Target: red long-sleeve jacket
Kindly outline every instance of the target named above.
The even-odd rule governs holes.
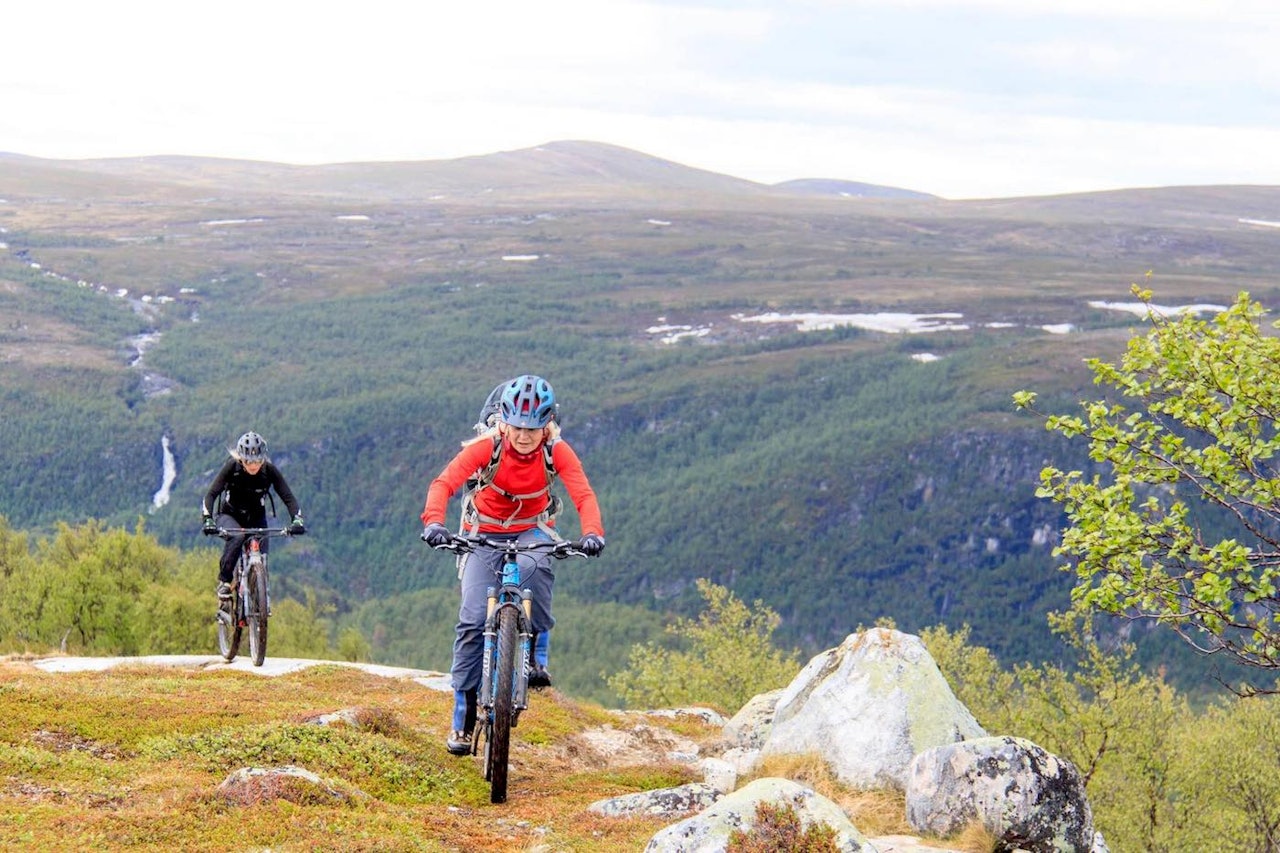
[[[542,447],[529,454],[520,454],[504,439],[504,444],[492,482],[497,488],[482,488],[475,496],[476,507],[481,515],[502,519],[527,519],[544,511],[550,501]],[[430,484],[421,520],[424,524],[445,523],[448,500],[473,476],[489,465],[493,448],[490,441],[478,441],[464,447]],[[577,510],[583,535],[594,533],[603,537],[604,531],[598,501],[576,453],[566,441],[559,439],[552,443],[552,462],[558,478],[562,481]],[[486,533],[515,532],[535,527],[537,522],[529,521],[508,526],[481,522],[479,530]],[[529,495],[539,492],[538,496],[522,500],[515,500],[508,496]]]

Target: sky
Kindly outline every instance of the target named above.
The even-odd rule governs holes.
[[[443,2],[368,0],[340,4],[289,0],[25,0],[7,5],[0,23],[0,151],[57,159],[183,154],[306,164],[360,161],[440,160],[526,148],[566,138],[610,143],[690,166],[769,184],[800,178],[840,179],[910,189],[954,199],[1048,195],[1134,187],[1227,184],[1280,184],[1280,12],[1274,0],[686,0],[574,0]]]

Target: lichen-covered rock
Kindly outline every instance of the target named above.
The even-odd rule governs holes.
[[[721,758],[707,757],[698,761],[698,767],[702,772],[704,782],[723,793],[728,793],[734,790],[737,786],[739,774],[734,764]]]
[[[720,790],[708,783],[693,783],[671,788],[645,791],[599,801],[588,806],[588,811],[610,817],[653,816],[669,817],[684,816],[692,812],[701,811],[716,802],[723,795]]]
[[[784,691],[780,688],[753,696],[724,726],[722,732],[724,742],[730,747],[746,749],[758,749],[766,738],[772,725],[778,700]]]
[[[913,762],[906,791],[907,822],[916,830],[942,836],[957,832],[971,821],[978,820],[997,837],[1002,849],[1024,850],[1033,853],[1088,853],[1095,848],[1095,831],[1082,777],[1073,764],[1052,754],[1028,740],[1012,737],[990,737],[932,748],[918,755]]]
[[[805,753],[820,753],[841,781],[862,788],[890,787],[904,789],[913,757],[933,747],[987,735],[955,695],[918,637],[887,629],[877,628],[850,635],[840,646],[815,656],[778,698],[770,730],[762,747],[762,755]]]
[[[217,794],[224,801],[232,805],[246,806],[281,800],[303,805],[329,805],[367,799],[366,794],[343,783],[329,783],[310,771],[294,766],[282,766],[274,768],[241,768],[230,774],[217,788]]]
[[[733,830],[749,830],[755,825],[756,807],[761,801],[793,807],[805,828],[815,824],[824,824],[834,829],[836,848],[843,853],[879,853],[876,849],[861,835],[838,805],[810,789],[792,781],[778,778],[763,778],[756,780],[718,801],[702,812],[661,830],[652,837],[645,849],[646,853],[725,853]]]

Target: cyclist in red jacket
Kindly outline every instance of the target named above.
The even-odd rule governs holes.
[[[474,487],[463,507],[462,527],[493,537],[532,541],[559,538],[553,526],[556,501],[551,494],[551,481],[556,477],[562,480],[577,510],[583,532],[577,546],[589,556],[599,555],[605,547],[604,531],[598,501],[574,449],[559,436],[554,391],[545,378],[527,374],[510,381],[503,390],[496,427],[468,442],[430,484],[421,520],[425,525],[422,538],[433,547],[447,543],[452,536],[445,524],[447,501],[470,481]],[[476,698],[481,676],[487,586],[492,586],[502,560],[500,551],[481,547],[467,556],[460,569],[461,598],[451,671],[456,703],[447,748],[456,756],[470,753],[476,714]],[[532,627],[540,636],[553,627],[552,600],[554,574],[546,557],[531,574],[522,571],[523,586],[532,592]],[[531,686],[551,685],[544,665],[536,662],[529,681]]]

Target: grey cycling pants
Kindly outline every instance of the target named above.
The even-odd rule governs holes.
[[[466,556],[461,575],[461,597],[451,671],[453,689],[464,691],[478,688],[482,682],[483,630],[487,612],[487,588],[499,586],[503,555],[497,550],[481,548]],[[552,592],[555,578],[550,555],[522,555],[518,558],[522,587],[531,591],[532,628],[536,632],[548,632],[555,625],[552,613]],[[549,541],[550,537],[540,530],[535,528],[514,535],[520,542]]]

